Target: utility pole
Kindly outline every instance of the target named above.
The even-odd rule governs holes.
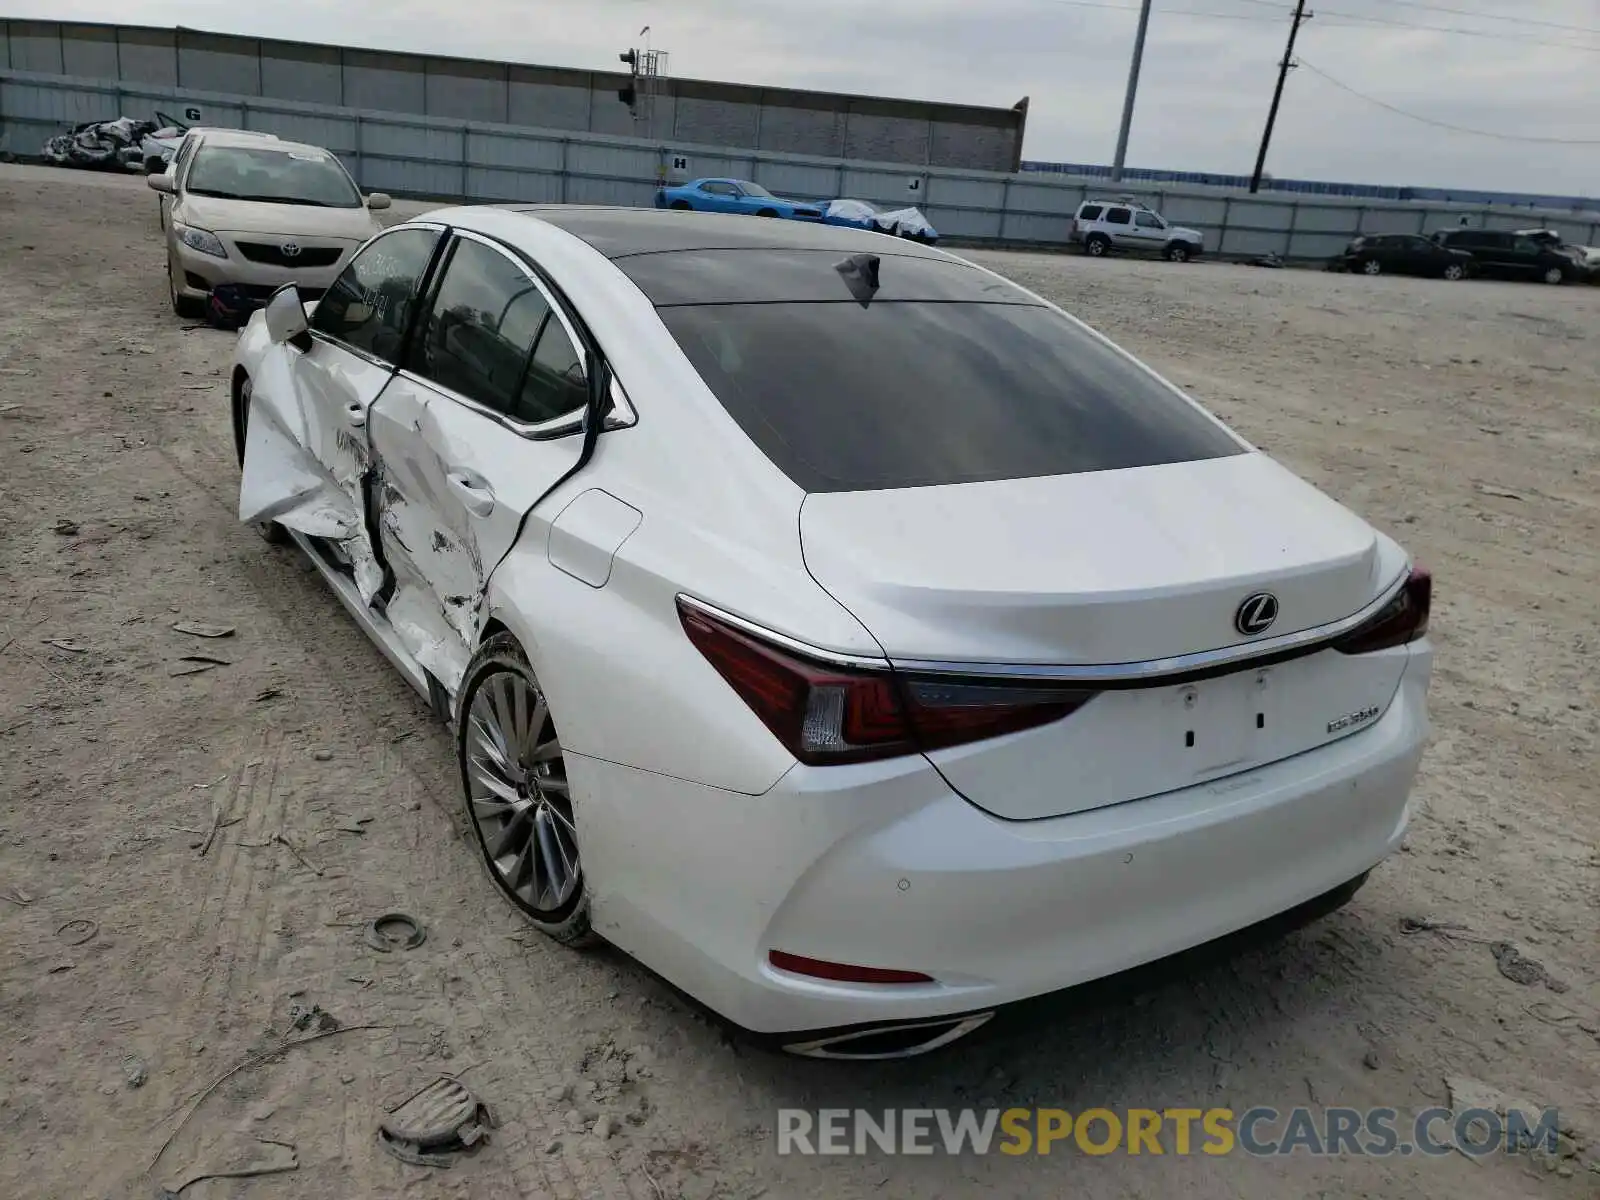
[[[1288,71],[1294,66],[1292,57],[1298,30],[1303,21],[1314,15],[1305,12],[1305,0],[1297,0],[1285,51],[1265,126],[1249,190],[1253,194],[1258,192],[1264,170],[1265,162]]]
[[[1143,0],[1137,30],[1126,90],[1125,99],[1111,176],[1112,182],[1120,182],[1122,177],[1144,47],[1152,0]]]

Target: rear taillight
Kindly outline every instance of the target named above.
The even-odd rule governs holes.
[[[1415,567],[1398,593],[1378,614],[1356,629],[1333,643],[1333,648],[1344,654],[1362,654],[1396,647],[1421,638],[1427,633],[1431,607],[1432,577],[1427,568]]]
[[[680,599],[680,619],[691,641],[775,736],[801,763],[826,765],[892,757],[972,742],[1048,723],[1071,714],[1094,694],[1089,691],[899,675],[885,663],[882,668],[850,668],[814,661]]]
[[[837,963],[793,954],[778,949],[769,952],[769,961],[775,968],[797,974],[832,981],[877,984],[914,984],[935,982],[930,975],[920,972],[899,969],[871,967]]]

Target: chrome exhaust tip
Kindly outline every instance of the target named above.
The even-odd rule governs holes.
[[[821,1059],[867,1061],[910,1058],[942,1048],[980,1028],[995,1015],[992,1011],[958,1017],[877,1026],[784,1045],[784,1051],[798,1056]]]

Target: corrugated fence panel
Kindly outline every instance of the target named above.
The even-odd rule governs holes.
[[[927,180],[925,194],[921,201],[929,206],[941,205],[999,210],[1005,198],[1006,184],[1002,181],[974,180],[935,176]]]
[[[1235,200],[1227,213],[1228,224],[1262,230],[1288,230],[1293,222],[1294,204]]]
[[[563,201],[563,183],[559,173],[538,173],[526,170],[503,170],[473,167],[468,170],[468,193],[474,200],[501,201],[520,201],[534,203],[559,203]]]
[[[358,142],[357,123],[353,118],[321,117],[252,107],[249,113],[249,128],[256,131],[270,133],[284,139],[305,142],[342,153],[356,151]]]
[[[573,176],[568,178],[566,202],[578,204],[617,205],[643,207],[652,206],[656,189],[654,183],[643,183],[627,180],[589,178]]]
[[[1229,203],[1226,199],[1169,193],[1165,206],[1161,210],[1166,218],[1173,223],[1190,226],[1220,226],[1224,221],[1229,210]]]
[[[10,43],[9,22],[0,18],[0,68],[10,69]]]
[[[575,142],[570,145],[568,153],[568,171],[577,175],[609,176],[623,180],[638,180],[645,189],[645,203],[653,203],[655,170],[659,160],[657,154],[649,149],[607,145],[585,145]]]
[[[1012,183],[1008,198],[1008,209],[1013,214],[1050,214],[1070,217],[1075,213],[1085,194],[1082,186],[1055,187],[1030,183]],[[1017,237],[1032,240],[1031,236],[1018,234]]]
[[[75,125],[93,121],[113,120],[122,115],[113,93],[82,89],[62,89],[38,85],[7,83],[0,95],[6,119],[33,122],[52,122],[60,127],[51,132],[65,132]],[[19,152],[28,153],[26,149],[18,148]]]
[[[463,171],[461,165],[411,161],[405,162],[375,157],[368,153],[362,158],[360,184],[366,190],[457,198],[463,196]]]
[[[1296,231],[1292,238],[1288,256],[1299,258],[1330,258],[1342,252],[1350,240],[1352,234],[1310,233]]]
[[[364,155],[404,158],[460,165],[463,149],[463,131],[459,129],[440,128],[396,123],[377,119],[363,120],[361,149]]]
[[[1218,250],[1225,255],[1258,256],[1272,253],[1283,254],[1287,248],[1285,235],[1277,232],[1261,232],[1230,227],[1222,233],[1219,245],[1217,238],[1208,236],[1208,244],[1217,246]]]
[[[900,207],[921,200],[921,194],[913,195],[908,188],[908,181],[920,177],[909,171],[904,173],[879,170],[854,169],[847,167],[844,173],[842,194],[846,197],[871,201],[893,202]]]
[[[1349,237],[1356,232],[1360,215],[1360,208],[1348,206],[1314,205],[1302,205],[1297,216],[1295,226],[1297,232],[1324,233],[1336,233]]]
[[[928,220],[941,235],[947,237],[995,239],[1001,237],[1001,214],[998,209],[984,210],[965,208],[942,208],[935,205],[918,206]]]
[[[835,190],[839,181],[839,173],[836,168],[762,161],[759,165],[754,180],[776,195],[818,199],[836,199]]]
[[[1359,228],[1361,233],[1421,233],[1427,230],[1427,210],[1419,208],[1371,207],[1363,211]]]
[[[561,171],[564,153],[563,144],[557,140],[479,133],[473,132],[468,135],[467,161],[474,166],[520,169],[534,171]]]

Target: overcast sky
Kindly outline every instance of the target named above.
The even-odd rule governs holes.
[[[647,23],[675,75],[1003,106],[1032,97],[1024,156],[1049,161],[1111,162],[1140,0],[496,0],[277,0],[259,5],[208,0],[0,0],[11,16],[125,22],[609,70]],[[1325,0],[1301,31],[1296,57],[1308,64],[1289,78],[1267,170],[1276,176],[1600,196],[1600,0]],[[1292,0],[1155,0],[1128,158],[1129,165],[1248,174],[1251,168],[1287,32]],[[1351,95],[1309,68],[1393,107],[1459,126],[1507,135],[1498,139],[1431,128]],[[1529,136],[1591,143],[1567,145],[1520,140]]]

